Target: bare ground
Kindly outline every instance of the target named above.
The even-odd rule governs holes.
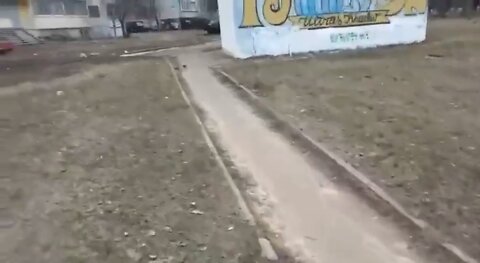
[[[149,33],[133,34],[131,38],[125,39],[107,39],[87,41],[51,42],[46,42],[42,44],[29,46],[19,46],[12,52],[5,55],[0,55],[0,87],[12,85],[27,81],[47,81],[57,76],[66,76],[86,70],[92,65],[105,63],[109,63],[123,54],[136,52],[144,50],[149,50],[196,45],[215,40],[219,36],[211,35],[206,35],[205,32],[197,30],[186,30],[184,31],[173,31]]]
[[[480,250],[478,244],[480,237],[480,150],[480,124],[478,104],[480,100],[480,31],[479,20],[434,20],[429,25],[428,42],[419,45],[332,54],[311,55],[305,59],[271,58],[243,61],[224,67],[227,72],[264,99],[265,102],[310,136],[323,143],[331,150],[368,175],[409,210],[411,214],[427,221],[442,233],[448,242],[458,244],[475,258],[480,260]]]
[[[10,263],[37,262],[61,263],[94,262],[261,262],[256,232],[241,216],[236,200],[206,144],[190,111],[180,94],[169,68],[162,59],[140,61],[132,60],[88,67],[81,73],[62,79],[51,76],[51,82],[28,84],[34,86],[43,85],[43,89],[34,89],[27,93],[8,93],[0,96],[0,228],[0,262]],[[14,92],[16,87],[6,87]]]

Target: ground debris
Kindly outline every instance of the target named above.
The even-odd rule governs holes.
[[[179,247],[185,247],[189,244],[186,242],[182,241],[178,241],[177,243],[176,241],[176,246]]]
[[[200,210],[196,209],[192,210],[191,209],[190,213],[196,215],[204,215],[204,212]]]
[[[142,255],[135,250],[133,249],[127,249],[126,252],[127,256],[133,260],[135,262],[137,262],[141,260],[142,256]]]
[[[148,262],[151,263],[164,263],[179,262],[185,262],[183,261],[173,261],[176,259],[173,257],[169,257],[167,258],[159,259],[151,261]]]
[[[441,54],[435,54],[431,53],[433,54],[428,54],[424,57],[427,59],[435,59],[442,58],[445,56]]]
[[[272,246],[269,240],[268,240],[264,238],[259,238],[259,242],[261,249],[261,256],[271,261],[276,261],[278,260],[278,256]]]
[[[156,231],[154,230],[150,230],[147,232],[147,236],[148,236],[152,237],[156,235]]]

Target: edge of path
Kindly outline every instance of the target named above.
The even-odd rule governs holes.
[[[362,173],[328,150],[324,146],[313,139],[302,131],[292,125],[286,120],[278,114],[261,99],[231,76],[218,67],[211,68],[221,81],[228,84],[240,97],[253,107],[256,112],[271,125],[273,129],[294,143],[299,148],[308,153],[307,159],[315,166],[321,169],[327,176],[351,189],[382,215],[389,217],[403,229],[409,232],[415,240],[425,244],[424,252],[452,263],[456,262],[461,263],[478,263],[478,261],[470,256],[454,244],[446,242],[440,233],[429,225],[428,223],[413,216],[402,206],[382,189]]]
[[[218,144],[211,133],[208,129],[205,123],[205,116],[201,108],[190,99],[190,93],[188,89],[188,85],[183,78],[181,70],[175,58],[171,57],[166,57],[165,59],[168,64],[183,97],[187,104],[190,108],[198,125],[200,126],[201,132],[210,150],[213,154],[217,163],[220,167],[224,176],[236,198],[242,212],[242,216],[256,229],[258,236],[258,242],[261,249],[262,257],[266,258],[268,261],[277,262],[295,262],[284,248],[274,240],[274,237],[268,232],[267,227],[263,223],[258,221],[254,213],[251,209],[249,203],[244,197],[234,177],[239,174],[231,168],[233,164],[223,153],[223,149]]]

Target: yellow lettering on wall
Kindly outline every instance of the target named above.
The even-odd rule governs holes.
[[[257,8],[257,0],[244,0],[243,7],[243,17],[241,27],[253,27],[262,26],[258,17]]]
[[[411,15],[422,14],[426,12],[427,4],[426,0],[405,0],[404,13],[406,15]]]
[[[287,19],[290,12],[291,7],[292,3],[292,0],[265,0],[263,9],[264,15],[265,20],[270,24],[275,25],[280,25],[284,23]]]
[[[389,2],[379,9],[388,10],[388,16],[391,16],[396,15],[402,11],[402,9],[405,15],[409,15],[422,14],[426,12],[427,5],[426,0],[390,0]]]
[[[390,16],[398,14],[401,11],[405,5],[405,0],[391,0],[382,7],[380,9],[384,10],[388,10],[388,11],[387,15]]]
[[[259,0],[243,0],[243,16],[240,28],[251,27],[256,27],[263,26],[263,23],[267,23],[274,26],[283,25],[287,20],[290,14],[290,11],[295,0],[263,0],[263,18],[261,21],[258,14]],[[427,0],[379,0],[379,10],[371,10],[368,12],[377,11],[382,11],[382,15],[387,16],[394,16],[402,13],[405,15],[411,15],[424,14],[427,9]],[[366,23],[360,22],[361,25]],[[18,0],[22,2],[26,0]]]

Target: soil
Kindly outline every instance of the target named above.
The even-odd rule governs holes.
[[[84,72],[59,79],[51,74],[49,82],[30,84],[34,86],[42,85],[48,88],[33,89],[27,93],[8,93],[0,96],[0,258],[0,262],[10,263],[39,262],[59,263],[94,262],[262,262],[256,230],[242,218],[237,202],[204,140],[190,110],[181,95],[168,66],[162,59],[134,60],[129,59],[121,62],[97,65],[82,65]]]
[[[480,147],[480,124],[478,103],[480,99],[480,55],[479,20],[450,19],[429,21],[428,40],[423,44],[332,54],[312,54],[298,58],[265,58],[236,62],[223,69],[259,96],[270,106],[292,123],[366,174],[408,209],[411,214],[428,222],[443,234],[445,241],[458,245],[476,259],[480,259],[480,250],[478,244],[480,237]]]
[[[186,30],[184,31],[170,31],[164,32],[133,34],[129,39],[106,39],[86,41],[47,42],[38,45],[24,46],[17,46],[14,51],[0,56],[0,87],[12,85],[27,81],[47,81],[54,76],[66,76],[86,70],[91,64],[95,65],[110,62],[117,59],[120,55],[130,53],[146,50],[151,50],[195,45],[213,41],[219,36],[211,35],[207,35],[204,31],[192,30]]]

